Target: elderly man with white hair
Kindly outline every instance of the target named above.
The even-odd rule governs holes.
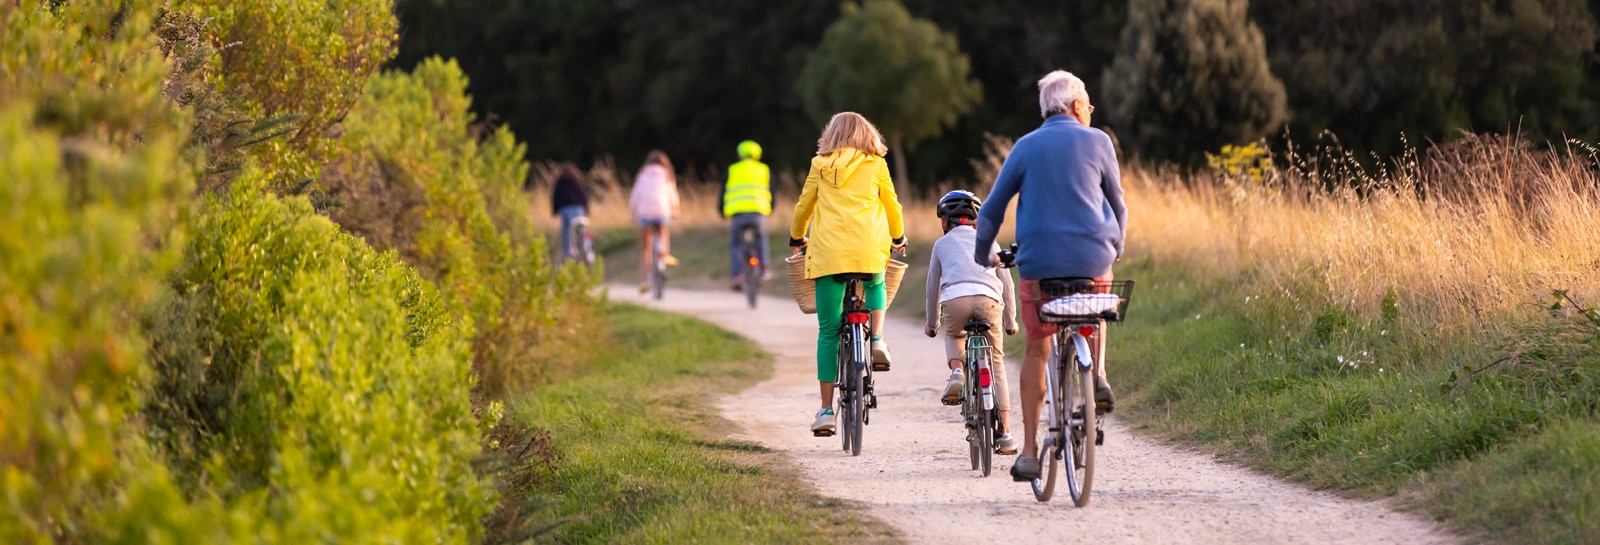
[[[1122,255],[1126,224],[1126,210],[1120,185],[1120,168],[1109,136],[1089,126],[1093,108],[1082,80],[1070,73],[1057,70],[1039,80],[1041,114],[1045,119],[1039,128],[1018,139],[1004,163],[977,222],[976,261],[989,266],[998,261],[991,251],[1011,200],[1018,195],[1016,236],[1020,246],[1016,261],[1022,280],[1020,295],[1026,347],[1020,385],[1024,425],[1024,448],[1010,472],[1016,481],[1030,481],[1040,475],[1038,439],[1039,410],[1043,400],[1048,341],[1058,328],[1039,319],[1040,279],[1093,278],[1098,281],[1112,280],[1112,264]],[[1103,374],[1096,379],[1096,403],[1108,413],[1112,406],[1112,394]],[[1097,357],[1103,350],[1104,327],[1091,346]]]

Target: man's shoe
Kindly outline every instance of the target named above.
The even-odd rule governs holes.
[[[945,381],[944,386],[944,394],[938,400],[946,405],[961,405],[961,386],[967,377],[961,374],[961,369],[954,369],[950,371],[950,380]]]
[[[810,428],[813,433],[817,435],[831,435],[835,427],[835,414],[831,408],[824,408],[819,410]]]
[[[871,348],[871,359],[874,372],[885,372],[890,370],[891,360],[889,348],[886,342],[881,339],[871,340],[870,346]]]
[[[1114,398],[1112,390],[1105,378],[1097,376],[1095,384],[1095,398],[1097,410],[1104,413],[1112,413],[1114,406]]]
[[[1039,478],[1041,469],[1040,462],[1037,458],[1026,456],[1020,456],[1016,460],[1010,470],[1011,475],[1016,482],[1027,482]]]
[[[731,287],[732,291],[737,292],[742,291],[743,287],[743,276],[738,276],[733,278]]]
[[[1003,455],[1016,455],[1020,446],[1020,441],[1008,432],[998,438],[996,448],[997,453]]]
[[[761,277],[764,281],[773,279],[773,275],[769,268],[763,268]]]

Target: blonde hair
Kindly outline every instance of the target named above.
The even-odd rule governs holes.
[[[875,126],[862,115],[852,112],[840,112],[831,118],[818,141],[818,155],[825,155],[843,148],[853,148],[879,156],[885,156],[888,151],[881,134]]]

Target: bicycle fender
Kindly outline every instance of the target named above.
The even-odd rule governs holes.
[[[1080,371],[1089,371],[1094,367],[1086,337],[1073,334],[1072,339],[1076,349],[1075,351],[1077,356]]]

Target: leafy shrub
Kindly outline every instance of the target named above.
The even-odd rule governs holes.
[[[207,486],[231,504],[262,515],[255,531],[267,540],[297,542],[334,536],[338,539],[463,542],[479,534],[478,521],[490,505],[490,491],[469,465],[478,454],[477,427],[467,396],[471,381],[465,332],[451,320],[434,289],[390,252],[377,252],[315,213],[304,197],[281,200],[262,191],[264,174],[251,173],[224,196],[209,197],[195,218],[193,239],[173,283],[179,302],[153,323],[156,394],[149,421],[176,466],[191,475],[191,487]]]
[[[142,374],[145,342],[131,317],[159,297],[160,277],[171,265],[179,205],[193,179],[194,163],[183,157],[184,117],[164,103],[159,92],[165,66],[148,32],[152,2],[133,0],[117,3],[8,3],[0,12],[0,120],[0,244],[0,408],[0,542],[94,542],[142,536],[141,529],[159,525],[167,539],[205,541],[198,528],[221,518],[189,507],[159,463],[150,457],[128,415],[137,409],[136,386]]]
[[[289,138],[266,141],[255,152],[277,191],[303,189],[306,183],[315,180],[322,163],[335,154],[338,145],[336,125],[361,94],[366,82],[393,53],[396,25],[390,0],[179,0],[175,9],[207,20],[204,29],[217,50],[221,62],[212,76],[220,90],[237,94],[240,108],[250,117],[271,124],[293,119],[295,128]]]
[[[328,168],[322,181],[333,197],[346,203],[330,215],[335,221],[377,246],[393,248],[425,277],[437,283],[452,314],[469,321],[473,327],[473,357],[483,399],[501,397],[515,386],[549,379],[578,358],[569,357],[589,344],[598,321],[592,289],[597,279],[579,269],[553,270],[546,261],[547,249],[526,215],[526,197],[521,191],[529,167],[522,160],[523,149],[503,127],[479,141],[473,131],[465,78],[455,62],[433,59],[418,65],[413,73],[392,72],[376,76],[345,122],[347,140],[358,143]]]

